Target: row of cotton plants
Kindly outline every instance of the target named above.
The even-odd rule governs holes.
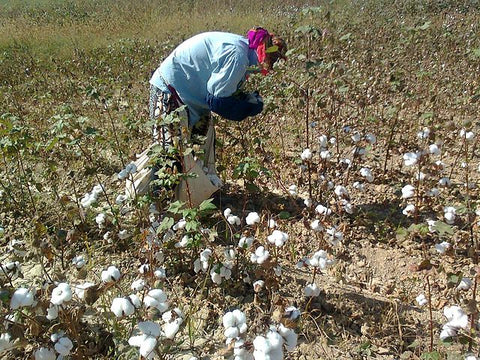
[[[79,200],[86,220],[92,227],[92,235],[108,246],[118,246],[121,242],[129,244],[136,268],[122,266],[122,261],[112,260],[114,264],[100,264],[86,251],[82,253],[70,252],[69,268],[73,276],[51,273],[46,267],[40,279],[23,278],[21,258],[11,251],[12,261],[6,260],[2,263],[3,284],[11,291],[5,311],[5,328],[0,345],[1,352],[29,351],[35,359],[49,359],[89,356],[85,342],[94,342],[94,336],[86,319],[115,337],[113,347],[123,343],[146,359],[152,359],[166,351],[174,353],[182,350],[179,344],[189,330],[184,325],[194,318],[190,304],[183,303],[173,284],[178,278],[180,268],[199,283],[225,290],[239,283],[251,291],[257,304],[266,309],[273,289],[282,281],[283,271],[292,271],[288,264],[293,260],[288,249],[291,239],[282,226],[282,221],[274,216],[251,212],[244,217],[229,208],[223,209],[221,220],[233,235],[226,241],[219,241],[215,229],[206,227],[199,221],[201,214],[174,204],[170,205],[175,216],[168,217],[152,204],[136,202],[104,184],[97,184]],[[247,318],[240,308],[232,311],[226,307],[222,322],[225,329],[225,345],[235,359],[283,359],[285,351],[294,351],[297,343],[297,327],[302,312],[292,304],[283,309],[284,313],[280,320],[273,320],[264,328],[255,327],[256,334],[247,325]],[[318,249],[298,260],[298,268],[306,268],[305,275],[312,279],[299,293],[305,298],[304,306],[321,293],[316,278],[336,261],[324,250]],[[118,174],[120,189],[124,180],[135,173],[135,167],[130,164]],[[36,331],[17,334],[11,329],[28,327],[34,317]],[[147,215],[148,220],[139,228],[133,226],[138,213]],[[211,213],[213,209],[206,201],[206,213]],[[108,348],[104,355],[112,354],[113,348]],[[123,333],[124,339],[117,338]]]

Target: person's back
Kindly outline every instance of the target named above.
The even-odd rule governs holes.
[[[194,125],[202,115],[210,112],[207,100],[208,94],[218,97],[227,97],[235,93],[244,79],[249,67],[258,63],[255,51],[249,48],[248,39],[239,35],[220,32],[207,32],[192,37],[181,44],[166,58],[155,72],[150,82],[160,89],[165,90],[164,82],[174,88],[184,103],[188,106],[190,113],[190,126]]]

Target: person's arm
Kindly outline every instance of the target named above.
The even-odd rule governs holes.
[[[263,99],[256,93],[246,94],[238,91],[239,84],[243,81],[248,65],[248,60],[240,57],[234,52],[223,60],[211,75],[207,85],[207,92],[206,101],[211,111],[216,113],[229,120],[240,121],[250,116],[254,116],[260,113],[263,109]]]

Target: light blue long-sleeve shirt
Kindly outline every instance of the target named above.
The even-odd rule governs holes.
[[[188,106],[190,115],[189,122],[191,127],[199,120],[202,115],[210,112],[206,99],[208,94],[218,97],[228,97],[234,94],[243,82],[250,66],[258,65],[258,59],[255,50],[249,48],[247,38],[235,34],[220,32],[205,32],[197,35],[183,42],[165,59],[150,79],[150,83],[163,91],[168,92],[165,82],[174,88],[183,102]]]

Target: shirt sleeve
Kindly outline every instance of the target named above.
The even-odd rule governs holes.
[[[234,51],[229,52],[218,61],[218,64],[213,71],[207,83],[207,92],[216,97],[227,97],[232,95],[237,91],[240,84],[244,79],[248,66],[248,58],[240,56]]]

